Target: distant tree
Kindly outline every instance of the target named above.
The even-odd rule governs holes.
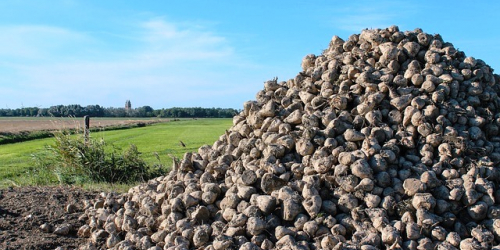
[[[228,118],[232,117],[240,112],[235,109],[210,108],[203,108],[199,107],[189,108],[185,108],[173,107],[175,108],[164,109],[155,111],[155,115],[159,117],[176,118],[193,118],[197,117],[202,118],[206,117],[217,118]]]
[[[98,105],[89,105],[85,107],[84,111],[82,116],[87,115],[91,116],[92,117],[104,117],[105,115],[105,109],[102,107]]]
[[[135,110],[135,116],[140,117],[152,117],[154,109],[152,107],[148,106],[142,106],[144,107],[140,107],[136,109]]]
[[[81,117],[88,115],[92,117],[154,117],[177,118],[203,118],[207,117],[216,118],[229,118],[240,112],[238,110],[229,108],[204,108],[198,107],[186,108],[176,107],[165,109],[154,110],[151,106],[144,106],[134,109],[128,110],[125,108],[115,108],[113,107],[105,108],[98,105],[90,105],[83,107],[77,104],[72,104],[70,105],[56,105],[48,108],[26,107],[15,109],[0,109],[0,116],[43,116],[66,117],[70,116]]]
[[[38,111],[37,116],[41,116],[46,117],[44,116],[49,116],[48,109],[46,108],[40,108]]]
[[[104,116],[107,117],[127,117],[127,113],[125,109],[126,108],[117,108],[109,107],[111,108],[106,108],[104,111]]]
[[[50,116],[59,117],[63,116],[64,115],[63,112],[63,107],[65,106],[61,105],[56,105],[58,106],[53,106],[49,107],[48,112]]]

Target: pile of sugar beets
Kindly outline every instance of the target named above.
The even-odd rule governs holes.
[[[393,26],[388,28],[364,30],[344,40],[335,35],[321,55],[307,55],[302,62],[302,71],[293,79],[281,83],[274,79],[265,82],[264,89],[257,93],[256,100],[244,103],[243,111],[233,118],[233,126],[211,146],[206,145],[180,159],[169,174],[132,188],[126,195],[104,194],[100,199],[88,203],[83,218],[88,222],[77,231],[80,237],[89,237],[89,243],[81,248],[140,249],[305,249],[500,249],[500,79],[484,61],[468,57],[438,35],[430,35],[419,29],[403,32]]]

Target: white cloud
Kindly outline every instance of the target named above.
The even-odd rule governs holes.
[[[88,34],[56,27],[34,26],[0,27],[0,31],[11,38],[0,43],[0,55],[6,55],[8,61],[2,63],[10,67],[9,81],[0,80],[0,87],[5,88],[15,93],[13,97],[6,100],[12,107],[18,102],[23,102],[26,107],[30,101],[45,106],[60,104],[78,103],[83,105],[96,103],[106,106],[120,106],[125,99],[132,99],[136,105],[150,105],[157,108],[172,106],[193,106],[214,103],[224,106],[225,96],[242,95],[249,90],[252,80],[243,81],[233,84],[235,74],[248,73],[256,66],[241,59],[225,38],[198,26],[182,25],[168,22],[162,19],[154,19],[139,24],[131,28],[128,34],[120,34],[121,40],[125,45],[115,49],[97,34]],[[23,39],[29,36],[33,39]],[[187,97],[191,102],[185,101]],[[227,105],[236,106],[232,103]]]
[[[144,29],[142,39],[145,44],[146,49],[141,52],[142,59],[152,60],[156,63],[160,62],[183,61],[216,60],[222,60],[234,56],[234,50],[229,45],[224,37],[218,36],[209,31],[201,30],[196,27],[188,27],[183,29],[175,24],[166,22],[161,19],[156,19],[144,23],[141,25]]]
[[[0,39],[0,56],[18,60],[23,59],[38,60],[48,56],[55,56],[56,53],[62,49],[66,50],[70,47],[77,48],[82,45],[90,45],[94,42],[89,36],[83,33],[57,27],[37,25],[19,25],[15,26],[0,26],[0,34],[2,34],[2,39]]]

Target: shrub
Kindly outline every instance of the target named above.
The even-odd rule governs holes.
[[[107,146],[103,139],[98,140],[90,138],[87,142],[80,136],[71,136],[69,132],[59,132],[55,134],[55,144],[47,147],[46,157],[34,157],[37,167],[41,168],[40,173],[44,169],[51,171],[56,175],[59,183],[69,184],[86,182],[90,181],[97,182],[122,183],[130,183],[140,181],[144,181],[166,173],[161,166],[151,169],[142,158],[140,153],[135,145],[131,144],[126,150],[120,152],[112,145]],[[111,147],[113,150],[106,150]]]

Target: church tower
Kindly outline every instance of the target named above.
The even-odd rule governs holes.
[[[127,100],[125,104],[125,109],[126,111],[130,111],[132,108],[130,100]]]

